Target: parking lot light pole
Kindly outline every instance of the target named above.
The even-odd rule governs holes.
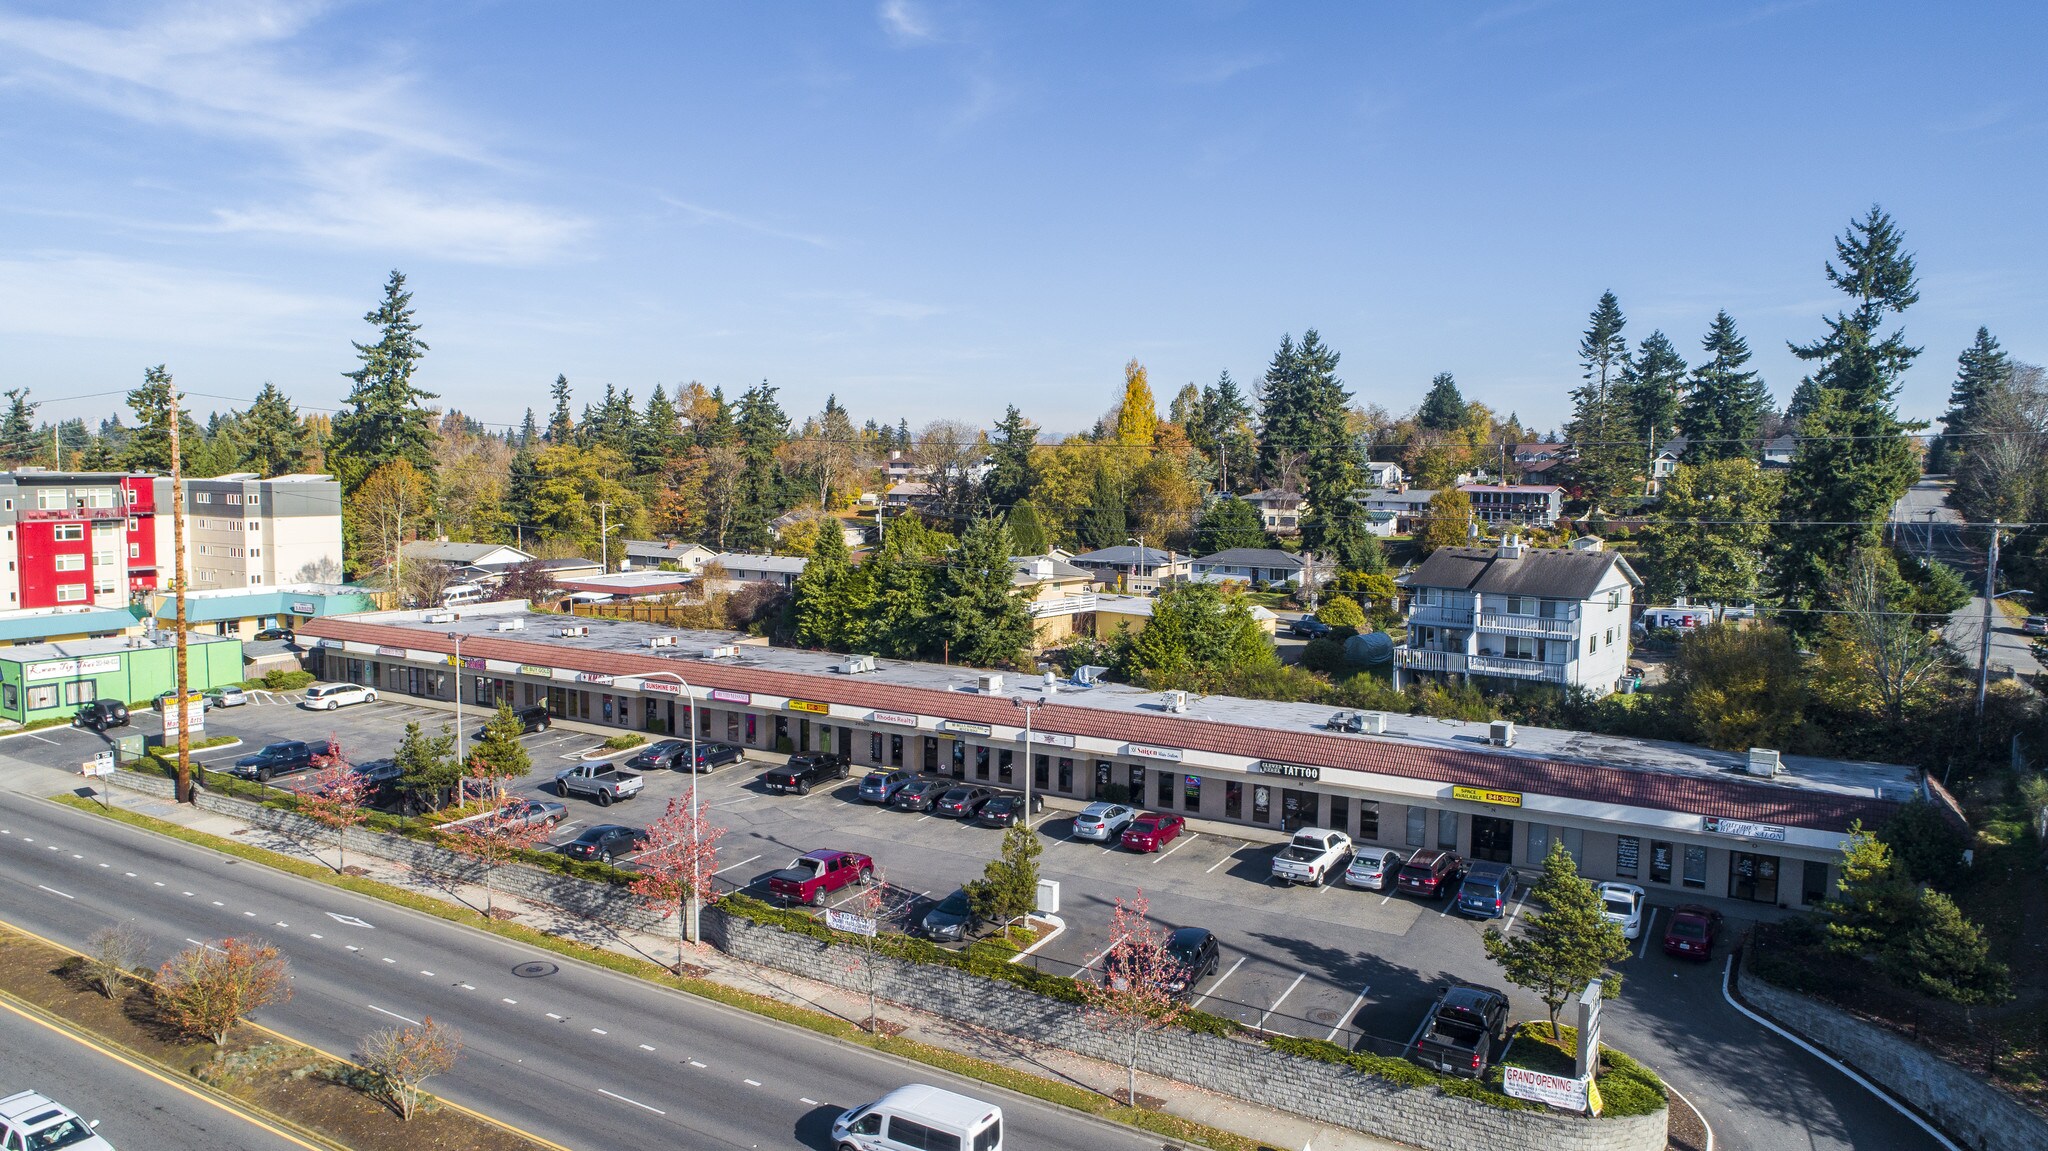
[[[461,684],[463,665],[460,649],[462,636],[459,632],[448,632],[447,637],[453,642],[454,690],[456,748],[459,756],[464,755],[465,748],[462,741],[463,731],[462,690]]]
[[[686,713],[689,732],[690,800],[690,826],[693,839],[701,835],[697,786],[699,770],[697,735],[698,725],[695,715],[695,689],[681,674],[668,671],[641,673],[641,680],[662,677],[675,679],[683,690],[687,704]],[[692,944],[700,942],[701,877],[699,873],[701,855],[696,842],[692,842],[690,856],[692,868],[687,914],[687,933]]]
[[[1032,812],[1031,806],[1033,773],[1035,769],[1033,759],[1033,746],[1031,737],[1033,712],[1044,705],[1044,700],[1028,700],[1022,697],[1012,697],[1013,705],[1024,712],[1024,747],[1021,768],[1024,780],[1023,801],[1024,805],[1023,820],[1025,826],[1029,828]]]

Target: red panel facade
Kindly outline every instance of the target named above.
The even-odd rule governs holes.
[[[127,506],[126,561],[129,590],[133,593],[145,592],[157,587],[157,571],[155,515],[155,478],[147,476],[129,476],[121,481],[123,499]]]
[[[89,604],[92,575],[90,568],[90,526],[82,519],[38,519],[21,522],[16,529],[20,587],[20,608],[36,608]],[[58,587],[81,584],[87,591],[81,597],[63,600],[58,599]],[[58,571],[60,555],[75,565],[71,570]]]

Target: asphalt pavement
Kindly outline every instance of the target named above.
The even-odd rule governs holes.
[[[1965,520],[1947,501],[1950,486],[1944,481],[1924,479],[1915,483],[1891,510],[1890,532],[1895,543],[1912,554],[1945,562],[1963,573],[1976,593],[1967,605],[1952,614],[1943,631],[1944,638],[1973,668],[1983,651],[1982,640],[1986,602],[1980,592],[1987,553],[1964,537]],[[2032,649],[2032,638],[1994,607],[1988,663],[1994,679],[2012,671],[2032,677],[2044,669]],[[2048,588],[2032,588],[2034,592],[2048,596]]]

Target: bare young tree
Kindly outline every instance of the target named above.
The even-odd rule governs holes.
[[[1117,898],[1111,924],[1112,944],[1105,956],[1102,982],[1080,981],[1088,1013],[1098,1026],[1124,1040],[1128,1075],[1128,1105],[1137,1106],[1136,1064],[1147,1037],[1173,1025],[1188,1009],[1175,987],[1187,977],[1167,946],[1169,933],[1147,921],[1148,901],[1140,889],[1130,901]]]
[[[217,1046],[224,1045],[234,1025],[252,1011],[291,999],[289,963],[275,946],[256,940],[231,937],[216,943],[200,943],[179,952],[159,968],[154,992],[156,1005],[167,1020],[186,1034],[207,1038]]]
[[[365,822],[369,816],[368,801],[372,793],[370,781],[347,760],[338,739],[330,737],[329,746],[333,749],[327,762],[314,776],[308,789],[301,794],[299,802],[300,812],[335,831],[338,857],[337,873],[346,871],[346,838],[350,829]]]
[[[395,1027],[370,1034],[362,1040],[362,1064],[377,1080],[378,1092],[403,1121],[413,1118],[426,1096],[424,1085],[428,1079],[452,1070],[464,1045],[458,1031],[427,1016],[420,1025]]]
[[[87,940],[86,957],[89,972],[104,994],[110,999],[115,998],[135,968],[146,960],[148,949],[148,941],[130,925],[119,924],[95,930]]]
[[[1974,522],[2025,521],[2048,489],[2048,373],[2038,366],[2021,364],[2004,380],[1993,386],[1979,403],[1963,442],[1964,454],[1956,473],[1954,503]]]
[[[1820,658],[1827,676],[1857,692],[1884,718],[1898,723],[1914,695],[1936,678],[1953,655],[1928,623],[1895,598],[1892,585],[1898,579],[1884,554],[1873,549],[1858,550],[1845,569],[1835,595],[1837,613],[1828,617]]]
[[[880,938],[880,922],[886,909],[887,891],[883,877],[878,871],[852,898],[840,904],[836,909],[864,919],[869,926],[868,930],[856,932],[849,952],[848,971],[861,980],[868,999],[868,1013],[864,1027],[871,1032],[877,1031],[878,997],[881,972]]]
[[[423,607],[432,607],[440,605],[445,590],[457,582],[455,569],[446,562],[417,560],[403,567],[403,586],[398,590],[404,602]]]
[[[485,918],[495,918],[495,873],[499,867],[547,841],[550,829],[546,823],[531,822],[524,813],[524,800],[501,797],[495,801],[497,805],[478,818],[455,826],[444,834],[444,842],[455,851],[477,861],[481,868],[486,892]]]
[[[690,791],[671,799],[663,815],[648,826],[649,843],[636,862],[637,877],[630,890],[645,906],[666,918],[671,914],[678,916],[678,969],[683,964],[685,946],[698,940],[696,909],[719,898],[713,879],[718,868],[715,845],[726,830],[707,821],[702,806],[692,815]]]

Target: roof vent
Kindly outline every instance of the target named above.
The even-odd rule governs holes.
[[[502,632],[509,631],[524,631],[526,622],[523,618],[512,618],[497,621],[494,626],[494,630]]]
[[[1525,556],[1528,550],[1527,544],[1519,534],[1509,533],[1497,549],[1497,558],[1519,560]]]
[[[555,634],[559,637],[568,638],[588,637],[590,629],[586,626],[560,627]]]
[[[423,621],[430,624],[443,624],[452,623],[457,620],[456,614],[451,612],[435,612],[424,615]]]
[[[1515,726],[1512,721],[1502,720],[1491,721],[1489,741],[1492,745],[1505,748],[1513,746],[1515,735]]]
[[[1748,750],[1745,769],[1748,774],[1771,777],[1783,772],[1781,753],[1775,749],[1752,748]]]
[[[1162,704],[1166,710],[1175,713],[1185,713],[1188,709],[1188,692],[1181,690],[1165,691],[1162,696]]]
[[[722,659],[736,659],[739,654],[738,644],[726,644],[703,649],[702,658],[711,660]]]
[[[649,638],[648,643],[651,648],[668,648],[676,646],[678,642],[678,637],[674,635],[660,635]]]
[[[1003,677],[999,674],[986,674],[977,677],[977,689],[980,695],[997,695],[1003,692]]]
[[[838,666],[837,670],[844,674],[852,675],[870,673],[877,671],[877,662],[873,655],[859,654],[851,656]]]
[[[1097,684],[1101,676],[1109,671],[1109,667],[1098,665],[1085,665],[1076,669],[1073,674],[1073,680],[1076,685],[1083,687],[1092,687]]]

